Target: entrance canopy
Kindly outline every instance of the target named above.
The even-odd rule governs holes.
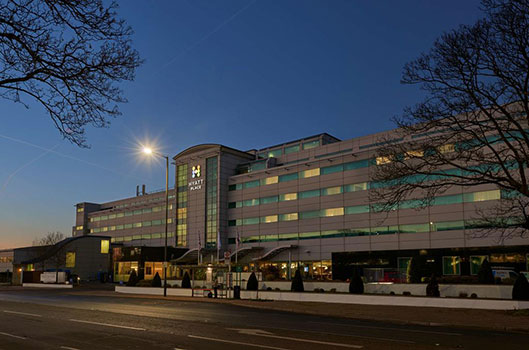
[[[293,249],[297,249],[297,245],[286,245],[282,246],[279,246],[274,248],[263,255],[259,257],[253,259],[253,261],[261,261],[270,259],[284,251]]]
[[[237,259],[239,259],[243,258],[249,254],[255,252],[263,250],[263,247],[242,247],[230,254],[230,259],[233,260],[237,255]]]
[[[197,262],[199,255],[200,252],[198,248],[194,248],[189,250],[188,251],[178,258],[171,261],[171,262],[176,263],[190,263]]]

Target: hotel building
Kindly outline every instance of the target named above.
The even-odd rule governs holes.
[[[502,197],[502,191],[489,184],[469,189],[454,187],[435,199],[430,206],[420,208],[420,200],[406,200],[393,212],[378,212],[375,208],[376,200],[370,199],[368,193],[372,189],[383,185],[370,180],[373,169],[388,160],[376,158],[375,152],[394,132],[390,131],[343,141],[325,133],[256,150],[243,151],[216,144],[204,144],[191,147],[173,157],[175,168],[175,186],[169,192],[168,235],[172,265],[222,260],[225,252],[246,269],[259,269],[272,278],[288,278],[293,269],[300,267],[308,279],[347,279],[353,267],[362,267],[367,280],[402,280],[411,257],[423,255],[439,275],[474,275],[486,256],[493,265],[528,270],[529,239],[516,237],[499,243],[494,235],[484,238],[476,238],[476,211],[489,206]],[[151,261],[133,261],[143,250],[164,246],[165,199],[163,190],[150,193],[137,191],[137,196],[100,204],[78,203],[74,234],[111,236],[116,255],[129,257],[126,262],[115,258],[115,275],[126,275],[130,269],[143,265],[146,278],[161,270],[160,254]],[[392,142],[407,141],[393,138]]]

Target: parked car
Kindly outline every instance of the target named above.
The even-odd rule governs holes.
[[[507,279],[511,279],[515,280],[518,276],[519,275],[517,272],[510,270],[492,270],[494,278],[500,278],[503,280]]]

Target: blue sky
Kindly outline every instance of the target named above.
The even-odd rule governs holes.
[[[400,79],[403,65],[428,49],[440,34],[461,24],[471,24],[480,16],[477,0],[416,1],[274,0],[177,0],[127,0],[120,3],[119,13],[134,29],[134,45],[146,62],[138,69],[135,81],[122,85],[129,103],[119,106],[123,114],[106,129],[87,128],[87,134],[91,149],[81,149],[63,140],[41,108],[26,98],[30,108],[0,99],[0,249],[27,245],[49,231],[61,231],[69,236],[74,222],[74,205],[80,201],[103,202],[134,195],[136,185],[145,183],[148,190],[164,187],[164,168],[161,162],[146,161],[135,153],[138,143],[154,140],[163,152],[171,156],[190,146],[206,142],[219,143],[243,150],[263,147],[322,132],[344,139],[360,136],[392,128],[391,117],[400,114],[405,106],[419,101],[422,93],[415,87],[400,85]]]

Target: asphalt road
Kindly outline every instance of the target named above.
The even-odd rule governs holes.
[[[240,307],[228,304],[162,300],[152,299],[92,296],[54,290],[0,291],[0,349],[186,349],[274,349],[278,350],[341,349],[529,349],[529,334],[476,330],[460,328],[399,325],[389,323],[314,316]]]

